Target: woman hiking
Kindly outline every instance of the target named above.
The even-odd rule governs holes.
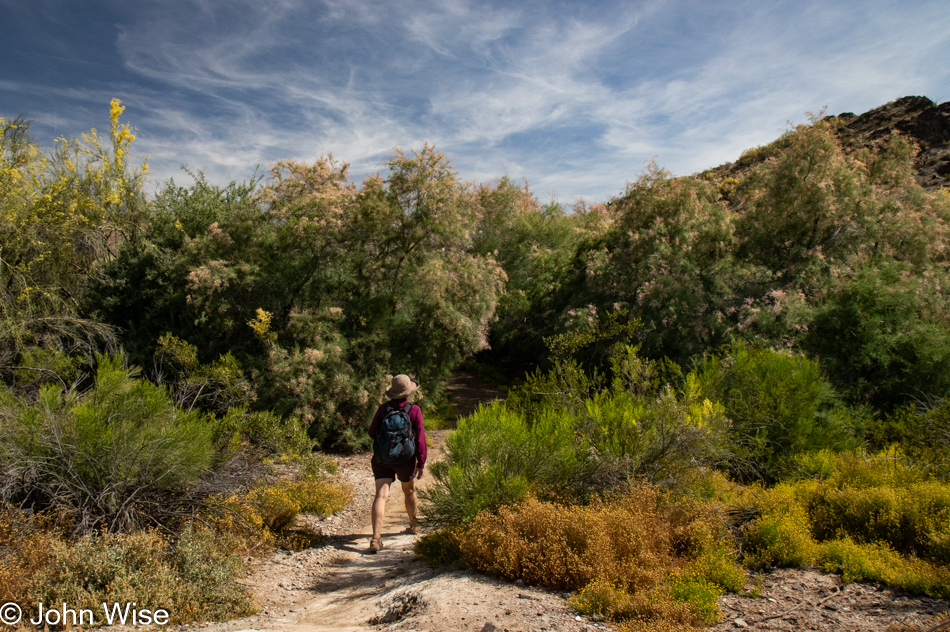
[[[369,435],[373,439],[374,451],[371,463],[375,481],[376,493],[372,508],[372,525],[373,533],[369,548],[369,553],[377,553],[383,546],[381,534],[382,524],[391,485],[398,477],[405,497],[405,505],[409,520],[408,533],[417,533],[417,502],[414,481],[422,477],[426,458],[426,444],[422,413],[420,407],[408,401],[408,397],[420,387],[409,376],[401,374],[392,378],[391,385],[386,394],[389,400],[378,408],[369,427]]]

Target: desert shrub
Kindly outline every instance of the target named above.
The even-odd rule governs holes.
[[[457,430],[448,436],[446,458],[429,468],[436,483],[420,493],[427,503],[424,507],[426,519],[439,524],[456,524],[473,520],[481,511],[519,502],[533,489],[565,486],[575,479],[578,467],[573,445],[573,434],[566,416],[554,410],[533,426],[529,426],[522,414],[506,408],[502,403],[494,403],[459,421]]]
[[[49,556],[49,551],[52,541],[63,536],[63,516],[57,516],[52,513],[27,513],[7,503],[0,503],[0,546],[6,552],[0,559],[0,598],[3,602],[16,601],[27,592],[29,580],[44,567]]]
[[[893,549],[942,564],[950,564],[950,487],[944,482],[913,480],[914,474],[892,459],[866,462],[864,469],[872,473],[859,476],[861,459],[846,457],[839,459],[843,471],[821,485],[797,486],[800,503],[808,513],[812,534],[821,541],[847,537],[859,543],[884,543]]]
[[[459,529],[449,527],[425,535],[416,542],[414,549],[416,556],[430,564],[442,566],[463,562],[459,539]]]
[[[618,632],[694,632],[697,628],[693,626],[676,622],[676,620],[654,619],[649,619],[645,621],[637,620],[625,621],[618,626]]]
[[[816,543],[811,534],[807,512],[796,500],[792,489],[786,486],[780,486],[763,493],[755,508],[760,514],[757,518],[741,527],[741,535],[744,546],[744,563],[752,567],[765,567],[773,565],[794,567],[808,566],[814,561],[816,554]]]
[[[316,515],[327,516],[342,510],[350,500],[351,494],[349,489],[340,485],[318,480],[306,480],[297,482],[290,486],[290,493],[299,501],[302,513]]]
[[[6,552],[0,563],[0,599],[22,604],[33,604],[25,614],[35,617],[35,603],[68,603],[73,609],[87,608],[93,610],[100,621],[102,617],[101,603],[135,602],[139,608],[164,608],[170,613],[170,622],[181,623],[195,620],[218,619],[252,613],[254,609],[250,593],[234,581],[243,571],[243,561],[234,551],[234,539],[228,535],[189,525],[174,541],[156,531],[141,531],[124,534],[90,534],[71,541],[42,517],[28,516],[8,505],[0,509],[0,545]]]
[[[320,479],[306,478],[300,480],[286,478],[273,483],[262,483],[247,490],[224,496],[213,497],[210,501],[204,519],[218,530],[235,534],[243,538],[242,547],[247,550],[257,549],[262,545],[271,545],[281,536],[288,536],[287,532],[292,526],[300,513],[327,516],[344,509],[351,496],[349,488]]]
[[[274,486],[264,486],[254,489],[249,496],[248,500],[258,509],[264,527],[273,532],[279,532],[292,523],[301,509],[300,502],[288,487],[272,485]]]
[[[690,567],[671,574],[667,583],[666,590],[673,601],[688,605],[694,617],[699,623],[710,624],[715,623],[721,615],[718,606],[718,600],[723,594],[720,588],[697,573]]]
[[[817,362],[800,355],[747,346],[740,342],[736,342],[721,355],[708,357],[699,366],[696,372],[700,391],[712,400],[721,402],[732,424],[731,434],[736,453],[729,469],[741,479],[774,482],[788,470],[797,455],[822,449],[843,450],[855,446],[852,430],[845,421],[848,417],[836,404],[834,391],[822,376]]]
[[[820,547],[820,564],[828,572],[840,573],[845,582],[858,581],[874,581],[898,588],[914,594],[922,594],[939,599],[947,599],[950,595],[950,568],[936,566],[915,558],[902,556],[883,543],[858,543],[846,538],[823,543]]]
[[[203,364],[198,361],[197,347],[170,334],[166,333],[159,338],[155,356],[155,383],[167,385],[179,406],[190,410],[196,407],[207,412],[220,416],[233,407],[244,406],[254,400],[256,396],[249,382],[245,379],[241,365],[231,352],[222,353],[215,361]]]
[[[244,573],[243,563],[237,552],[235,539],[227,534],[221,534],[192,524],[188,526],[178,538],[170,555],[172,563],[183,584],[180,591],[186,597],[176,609],[179,620],[210,620],[231,618],[238,614],[254,613],[255,607],[245,588],[234,581]]]
[[[843,574],[847,581],[873,580],[920,594],[944,594],[950,584],[947,555],[950,541],[950,487],[939,481],[921,479],[921,474],[893,458],[868,459],[845,453],[831,457],[832,473],[823,479],[800,480],[765,489],[755,486],[727,485],[720,481],[711,485],[713,498],[732,507],[730,512],[742,539],[745,564],[753,567],[772,566],[806,566],[816,562]]]
[[[928,480],[926,473],[917,468],[915,464],[906,459],[898,452],[885,452],[874,454],[856,452],[845,452],[833,455],[831,475],[827,477],[827,482],[835,488],[861,488],[891,486],[904,487]]]
[[[201,414],[181,412],[163,389],[135,377],[135,372],[122,368],[122,356],[100,357],[94,386],[86,392],[66,391],[60,386],[45,386],[35,404],[13,399],[0,417],[0,448],[5,485],[0,490],[4,497],[40,508],[52,507],[72,512],[79,530],[105,526],[113,530],[132,528],[150,513],[160,514],[165,508],[161,495],[192,485],[211,463],[213,452],[210,426]]]
[[[630,597],[623,587],[603,578],[595,578],[570,598],[569,604],[582,614],[591,615],[599,615],[612,620],[623,618],[630,608]]]
[[[581,613],[589,615],[599,615],[612,622],[621,624],[620,630],[658,630],[693,631],[697,629],[690,624],[700,623],[700,619],[687,601],[672,598],[669,591],[647,591],[632,593],[612,581],[596,578],[569,599],[568,603]]]
[[[844,277],[816,308],[802,345],[809,353],[821,357],[822,364],[837,389],[850,400],[869,404],[879,409],[890,410],[923,398],[944,397],[950,390],[950,328],[947,323],[946,279],[939,272],[916,274],[912,264],[887,260],[875,260],[873,264],[861,267]]]
[[[685,474],[691,467],[712,463],[723,457],[727,423],[722,407],[701,397],[695,381],[689,381],[679,390],[657,384],[655,363],[639,359],[636,347],[619,346],[613,362],[614,381],[598,388],[599,377],[589,377],[575,361],[557,361],[551,372],[534,374],[522,385],[512,390],[507,401],[491,405],[458,422],[458,429],[449,437],[446,459],[432,468],[436,484],[425,491],[427,519],[446,525],[470,521],[480,512],[519,502],[530,493],[541,498],[571,498],[583,501],[626,482],[631,476],[653,481],[669,481]]]
[[[333,475],[337,474],[339,469],[336,461],[330,457],[321,453],[311,452],[296,460],[299,465],[298,474],[299,478],[305,480],[320,480],[324,479],[329,475]]]
[[[866,440],[870,449],[877,451],[891,449],[896,446],[906,458],[905,462],[923,474],[946,480],[950,479],[950,397],[928,404],[911,404],[895,410],[888,414],[873,418],[866,431]]]
[[[256,450],[267,456],[284,456],[302,459],[311,453],[313,441],[308,437],[305,426],[293,417],[280,417],[268,411],[250,411],[245,407],[232,407],[215,424],[218,446],[228,446],[227,453],[233,452],[237,447]]]
[[[517,579],[555,589],[578,589],[599,576],[630,589],[661,584],[664,575],[681,556],[698,556],[711,536],[717,533],[721,523],[703,511],[702,505],[688,502],[668,503],[658,488],[642,486],[609,501],[586,506],[566,506],[529,500],[519,505],[503,509],[496,515],[484,513],[459,537],[463,557],[473,567],[510,579]]]
[[[693,575],[725,591],[737,593],[743,589],[747,578],[744,570],[737,562],[737,555],[730,541],[725,539],[718,539],[705,545],[698,556],[689,565]]]
[[[585,506],[568,506],[531,500],[500,510],[497,515],[485,513],[457,535],[462,559],[473,568],[509,579],[517,579],[554,589],[578,591],[571,601],[582,612],[602,615],[614,621],[633,619],[667,619],[685,624],[709,622],[719,615],[715,603],[722,591],[714,576],[724,579],[729,573],[712,572],[715,559],[728,563],[742,585],[744,574],[723,544],[727,533],[722,522],[702,504],[682,498],[673,500],[654,486],[643,485],[608,500]],[[736,576],[723,581],[735,586]]]

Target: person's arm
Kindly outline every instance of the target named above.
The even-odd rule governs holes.
[[[421,477],[421,473],[424,468],[427,456],[427,449],[423,417],[421,409],[418,405],[414,405],[410,413],[410,420],[413,426],[413,430],[417,439],[417,445],[416,468],[420,474],[416,475]]]

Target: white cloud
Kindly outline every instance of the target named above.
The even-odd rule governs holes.
[[[310,160],[329,152],[351,163],[355,175],[377,171],[394,146],[417,148],[427,141],[450,153],[464,178],[486,180],[506,173],[515,178],[527,177],[542,198],[553,192],[567,200],[582,195],[602,200],[621,191],[652,157],[677,174],[690,173],[737,157],[742,149],[774,140],[788,120],[803,121],[804,111],[828,104],[831,111],[862,111],[911,92],[950,98],[950,70],[939,62],[950,54],[950,24],[939,2],[892,8],[887,2],[710,5],[692,2],[613,2],[601,5],[528,2],[496,8],[471,0],[410,0],[397,4],[385,0],[261,1],[170,0],[149,5],[119,26],[115,46],[129,75],[110,85],[74,89],[0,78],[0,93],[45,94],[49,100],[42,117],[68,116],[73,127],[96,111],[95,120],[107,121],[107,100],[118,95],[129,107],[126,118],[140,128],[138,151],[150,153],[154,176],[176,175],[181,162],[205,171],[212,180],[247,177],[255,166],[284,158]]]

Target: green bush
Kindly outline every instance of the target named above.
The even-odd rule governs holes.
[[[774,565],[795,567],[811,565],[815,558],[815,542],[810,533],[807,515],[802,507],[796,504],[785,507],[776,507],[768,509],[759,519],[742,527],[742,538],[745,544],[745,563],[754,568]]]
[[[873,418],[867,427],[866,438],[869,448],[876,451],[890,450],[896,446],[913,468],[929,476],[950,480],[950,397],[928,405],[912,404],[900,408],[888,414]]]
[[[818,561],[828,570],[842,573],[846,581],[878,581],[916,593],[936,596],[950,592],[950,485],[941,481],[921,480],[921,474],[894,458],[867,459],[846,453],[832,457],[833,472],[822,480],[813,479],[782,483],[768,490],[753,486],[730,485],[720,481],[712,485],[712,497],[733,507],[731,514],[739,526],[745,563],[751,567],[784,566],[806,566]]]
[[[721,615],[717,602],[723,593],[721,589],[713,583],[687,569],[683,571],[671,573],[666,589],[671,598],[675,601],[687,604],[694,613],[697,620],[707,625],[715,623]]]
[[[169,508],[162,495],[191,486],[212,462],[213,448],[210,424],[201,414],[181,412],[165,390],[133,376],[134,372],[122,368],[122,356],[100,357],[94,386],[86,392],[66,391],[60,386],[45,386],[35,404],[6,397],[0,415],[0,466],[6,483],[1,490],[5,499],[15,499],[38,509],[53,507],[71,512],[80,530],[103,526],[113,530],[133,528],[149,513],[157,515]]]
[[[251,385],[245,378],[240,364],[231,352],[224,353],[214,361],[206,364],[199,364],[197,348],[183,340],[166,333],[159,338],[155,358],[155,382],[168,385],[177,403],[188,410],[195,408],[220,416],[235,406],[246,405],[256,397]]]
[[[229,452],[239,447],[251,447],[265,455],[294,457],[300,459],[310,454],[314,443],[308,436],[305,427],[295,418],[281,418],[268,411],[249,411],[244,407],[234,407],[229,409],[225,415],[214,424],[219,446],[229,446]]]
[[[582,501],[640,476],[651,481],[672,480],[685,474],[691,467],[713,463],[722,458],[727,423],[721,407],[701,397],[692,380],[679,391],[643,382],[648,362],[641,362],[634,347],[622,347],[614,371],[619,376],[607,390],[593,390],[593,383],[574,362],[558,362],[552,372],[531,376],[525,384],[513,390],[506,403],[494,403],[459,421],[457,430],[448,437],[446,459],[431,468],[436,483],[424,492],[426,518],[440,524],[457,524],[470,521],[483,511],[519,502],[529,494],[542,498],[569,498]]]
[[[842,458],[848,469],[843,474],[834,476],[822,485],[798,485],[799,501],[808,513],[812,534],[821,541],[847,537],[859,543],[884,543],[901,553],[910,553],[936,563],[950,565],[950,484],[936,481],[914,481],[911,474],[903,473],[904,467],[892,461],[883,466],[880,461],[867,464],[867,470],[890,468],[890,473],[859,477],[854,473],[858,468],[853,458]]]
[[[218,531],[241,537],[244,549],[252,550],[262,544],[273,544],[278,537],[283,538],[282,544],[291,544],[291,548],[307,548],[295,546],[300,543],[305,544],[319,538],[319,534],[304,534],[295,541],[291,530],[299,513],[328,516],[343,509],[350,500],[351,492],[347,487],[324,480],[309,478],[298,480],[286,478],[273,483],[260,483],[249,489],[225,496],[221,495],[212,497],[203,518]]]
[[[840,573],[845,582],[860,581],[879,582],[915,594],[921,594],[940,599],[950,598],[950,570],[946,567],[937,567],[921,560],[902,556],[883,543],[858,543],[846,538],[823,543],[820,547],[820,565],[828,572]]]
[[[700,555],[690,565],[695,575],[725,591],[737,593],[743,589],[746,581],[746,573],[737,561],[736,552],[727,543],[725,539],[706,543]]]
[[[435,532],[427,534],[418,540],[414,546],[414,551],[417,557],[430,564],[444,566],[462,562],[462,554],[459,541],[459,531],[454,528],[446,528]]]
[[[734,444],[734,457],[729,469],[742,480],[760,480],[773,483],[787,473],[798,455],[823,449],[839,451],[854,447],[856,443],[852,428],[845,422],[851,417],[836,405],[835,392],[822,375],[816,361],[800,355],[747,346],[740,342],[736,342],[720,355],[707,358],[700,364],[696,372],[700,391],[712,400],[722,402],[727,416],[732,422],[731,436]]]
[[[934,273],[921,277],[912,274],[914,266],[894,261],[876,261],[871,265],[862,267],[842,279],[817,308],[801,345],[810,353],[821,357],[822,364],[838,390],[852,401],[866,403],[887,411],[921,399],[945,396],[950,390],[950,327],[947,320],[947,302],[940,287],[947,280]]]
[[[529,426],[523,415],[496,402],[459,421],[457,430],[448,436],[446,455],[443,461],[433,464],[430,469],[436,483],[420,493],[427,502],[423,509],[426,519],[438,524],[450,525],[471,521],[483,510],[494,510],[501,506],[519,502],[533,489],[568,486],[575,480],[579,466],[573,445],[574,437],[566,416],[554,412],[533,426]]]

